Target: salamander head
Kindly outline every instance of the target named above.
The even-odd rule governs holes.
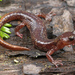
[[[61,39],[64,44],[64,45],[68,45],[75,44],[75,31],[71,32],[64,32],[66,33],[62,34]]]

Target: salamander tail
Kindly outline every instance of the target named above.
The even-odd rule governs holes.
[[[0,36],[0,45],[10,50],[17,51],[29,50],[28,51],[31,49],[24,47],[14,45],[12,45],[8,43],[2,39],[1,38]]]

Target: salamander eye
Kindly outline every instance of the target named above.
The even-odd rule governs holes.
[[[69,40],[71,41],[74,40],[74,36],[69,36]]]

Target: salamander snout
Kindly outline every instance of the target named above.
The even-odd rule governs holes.
[[[66,32],[61,36],[61,40],[64,44],[65,45],[69,45],[73,44],[74,46],[75,42],[75,31],[71,32]]]

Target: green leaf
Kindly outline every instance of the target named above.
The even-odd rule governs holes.
[[[0,30],[0,34],[1,38],[6,38],[7,39],[11,37],[7,34],[1,31]]]
[[[11,34],[10,29],[4,26],[2,26],[1,31]]]
[[[0,0],[1,1],[3,0]]]
[[[4,26],[1,27],[1,29],[0,29],[0,36],[3,39],[3,38],[6,38],[7,39],[11,37],[8,34],[11,34],[10,29],[8,27],[12,27],[12,25],[8,23],[4,24]],[[1,18],[1,16],[0,17]],[[7,34],[7,33],[9,33]]]
[[[3,38],[6,38],[7,39],[11,37],[7,34],[3,32]]]
[[[8,23],[4,24],[5,27],[12,27],[12,25]]]
[[[3,40],[3,35],[1,30],[0,32],[0,36]]]
[[[1,15],[0,17],[1,19]]]

